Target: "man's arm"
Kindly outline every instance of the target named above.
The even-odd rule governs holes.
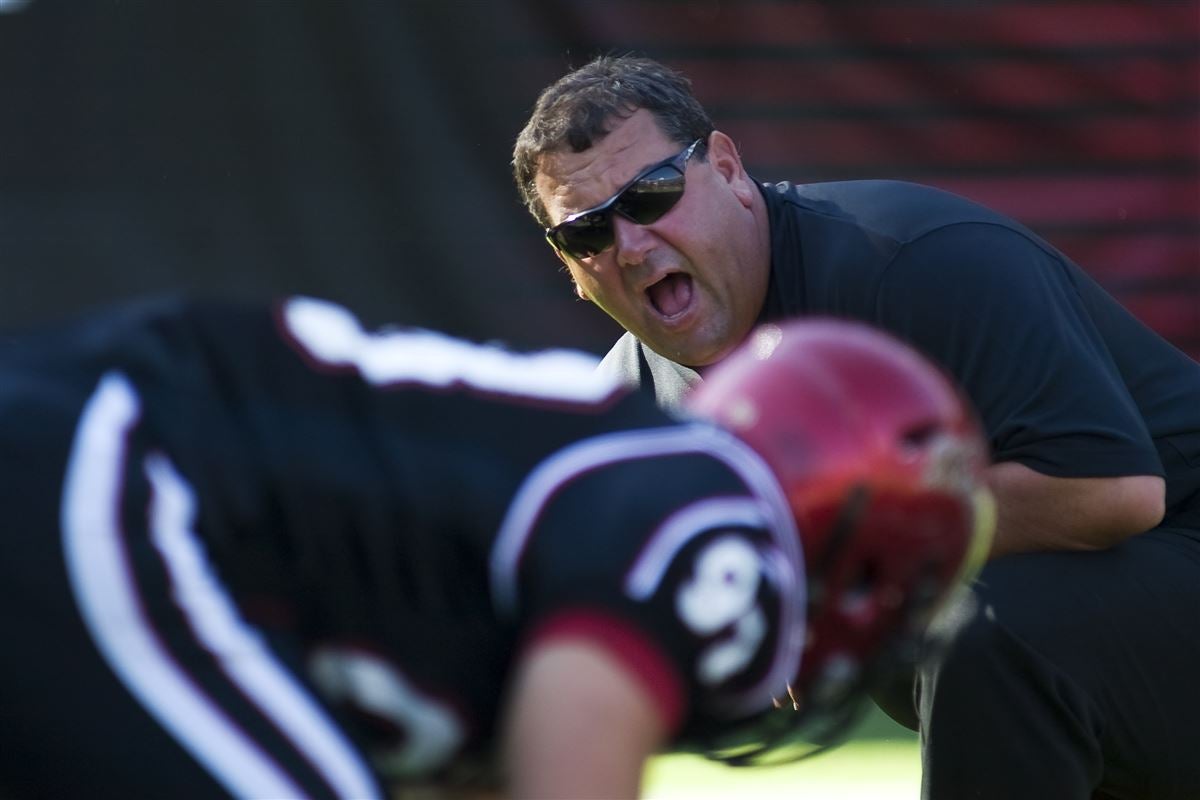
[[[505,732],[505,760],[509,773],[509,796],[524,798],[634,798],[638,795],[644,761],[662,745],[667,733],[660,712],[642,684],[621,664],[597,645],[573,639],[535,645],[519,664],[510,702]]]
[[[1093,550],[1107,548],[1128,537],[1152,528],[1162,520],[1165,509],[1165,482],[1161,477],[1145,475],[1104,478],[1062,478],[1045,475],[1016,462],[1000,462],[989,468],[989,477],[997,502],[998,518],[991,556],[995,557],[1009,553],[1038,550]]]

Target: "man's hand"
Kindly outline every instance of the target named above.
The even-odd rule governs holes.
[[[998,518],[991,556],[1034,550],[1093,550],[1107,548],[1128,537],[1152,528],[1162,520],[1165,509],[1165,481],[1157,476],[1128,476],[1112,478],[1061,478],[1044,475],[1016,462],[1002,462],[989,467],[989,479],[997,501]]]

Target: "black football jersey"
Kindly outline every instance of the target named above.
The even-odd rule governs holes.
[[[174,475],[193,501],[190,520],[216,582],[229,593],[237,616],[293,661],[382,772],[390,777],[430,773],[489,746],[511,667],[528,643],[555,636],[585,637],[606,647],[644,681],[682,742],[767,711],[796,673],[804,636],[804,575],[798,537],[781,489],[760,459],[735,438],[712,425],[665,416],[647,395],[628,391],[595,371],[592,357],[562,350],[523,354],[408,327],[369,331],[337,304],[293,297],[270,309],[180,301],[150,303],[97,317],[50,337],[8,341],[0,358],[5,375],[38,374],[44,395],[88,393],[97,382],[120,382],[136,403],[135,435],[152,484]]]

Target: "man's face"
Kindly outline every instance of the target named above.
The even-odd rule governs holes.
[[[597,304],[620,324],[660,354],[688,366],[703,366],[716,362],[739,344],[753,326],[765,297],[769,263],[765,216],[753,211],[762,201],[727,136],[718,132],[709,137],[705,161],[694,157],[685,164],[685,191],[675,206],[653,223],[641,226],[615,212],[612,216],[614,245],[590,257],[579,258],[560,253],[574,280],[580,296]],[[570,215],[603,203],[645,169],[675,155],[686,145],[669,140],[659,129],[651,112],[641,110],[613,125],[610,133],[584,153],[554,152],[540,157],[536,188],[554,225]]]

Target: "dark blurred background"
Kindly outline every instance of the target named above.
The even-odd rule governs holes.
[[[1065,250],[1154,328],[1194,356],[1200,356],[1200,1],[1006,2],[1002,0],[745,0],[178,0],[0,0],[0,327],[53,319],[99,302],[152,291],[180,289],[245,297],[304,291],[346,302],[373,322],[400,320],[522,346],[565,344],[602,352],[618,331],[599,311],[574,300],[568,281],[517,200],[508,172],[511,144],[541,87],[599,52],[639,52],[685,70],[719,126],[739,143],[750,171],[759,179],[809,181],[864,177],[906,178],[949,188],[1016,216]]]

